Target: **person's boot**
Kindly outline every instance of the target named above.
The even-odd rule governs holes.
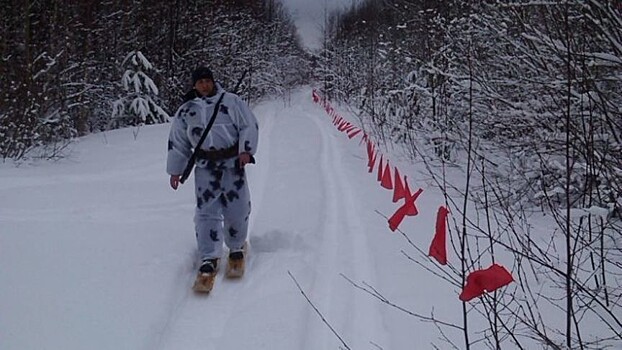
[[[245,261],[247,253],[247,244],[246,242],[241,250],[231,251],[229,254],[227,267],[225,275],[229,278],[238,278],[242,277],[245,271]]]
[[[194,284],[193,289],[195,292],[204,293],[208,293],[212,290],[218,270],[218,259],[208,259],[204,260],[199,268],[198,274]]]

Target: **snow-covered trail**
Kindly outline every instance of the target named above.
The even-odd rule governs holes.
[[[191,182],[172,192],[165,172],[165,147],[169,125],[143,127],[135,140],[131,128],[82,138],[69,157],[58,162],[44,162],[17,167],[0,163],[0,349],[131,349],[158,350],[181,349],[338,349],[342,344],[306,301],[289,274],[293,275],[309,298],[351,349],[399,348],[411,342],[413,319],[389,308],[354,287],[340,275],[379,287],[386,296],[413,308],[413,298],[435,298],[438,288],[422,288],[399,252],[404,242],[389,231],[385,220],[373,211],[392,212],[391,194],[378,186],[374,175],[367,174],[363,147],[336,130],[323,110],[311,101],[309,88],[293,93],[287,106],[280,100],[266,101],[253,108],[260,122],[260,143],[257,164],[248,168],[252,200],[250,231],[251,248],[246,275],[240,280],[227,280],[220,276],[210,296],[198,296],[190,291],[196,271],[196,247],[193,224],[194,196]],[[422,198],[422,219],[409,222],[410,228],[424,233],[432,221],[424,219],[434,197]],[[427,344],[431,334],[421,332],[416,341]]]
[[[318,109],[310,105],[308,96],[296,94],[289,108],[256,111],[261,121],[261,143],[257,167],[249,169],[253,206],[251,225],[251,254],[246,276],[241,281],[227,281],[220,276],[212,293],[207,297],[195,296],[188,290],[194,276],[194,271],[187,271],[183,291],[174,303],[161,331],[156,349],[219,349],[237,347],[259,349],[303,349],[338,348],[339,342],[299,293],[288,273],[293,274],[333,326],[350,338],[355,334],[369,336],[383,330],[378,323],[377,311],[370,307],[369,299],[345,283],[339,272],[369,281],[374,279],[370,252],[365,240],[360,203],[365,201],[357,195],[356,185],[349,181],[351,154],[344,153],[334,129]]]

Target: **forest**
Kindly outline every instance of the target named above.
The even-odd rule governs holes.
[[[408,258],[457,288],[464,285],[469,270],[486,266],[509,254],[514,262],[512,269],[517,286],[504,293],[491,293],[477,303],[463,304],[463,343],[447,342],[459,349],[490,348],[605,349],[622,342],[622,158],[622,2],[605,0],[571,1],[392,1],[368,0],[344,13],[325,17],[324,48],[318,53],[321,69],[319,84],[329,100],[341,101],[350,107],[368,133],[387,148],[398,149],[411,161],[424,163],[434,184],[445,194],[447,206],[454,215],[451,247],[461,260],[447,270],[430,263],[425,251]],[[550,217],[555,226],[544,237],[534,234],[534,218],[540,213]],[[441,337],[448,325],[430,315],[421,320],[437,322]],[[464,175],[459,181],[447,174],[457,171]],[[483,327],[473,320],[479,318],[486,320]]]
[[[292,88],[314,83],[326,98],[350,107],[364,130],[384,147],[402,152],[409,161],[424,163],[434,184],[444,193],[453,218],[451,247],[461,262],[447,267],[437,266],[423,253],[408,258],[455,287],[463,286],[469,271],[495,262],[501,256],[512,256],[513,287],[464,304],[462,324],[449,325],[431,315],[424,320],[437,323],[441,339],[445,327],[458,327],[463,333],[463,343],[447,342],[459,349],[503,348],[590,349],[614,348],[622,343],[622,8],[621,0],[512,1],[400,0],[364,0],[341,13],[326,13],[323,25],[323,48],[311,53],[301,46],[293,22],[282,5],[275,0],[147,1],[24,1],[2,1],[0,23],[0,153],[3,159],[18,160],[29,157],[58,158],[73,138],[110,129],[167,122],[179,105],[191,70],[200,63],[215,67],[215,73],[225,86],[232,86],[245,69],[249,71],[241,94],[250,102],[284,95]],[[532,235],[534,216],[545,215],[555,224],[545,237]],[[447,174],[462,173],[459,181]]]
[[[181,97],[190,87],[190,74],[199,64],[212,67],[218,81],[231,89],[246,69],[248,74],[243,87],[244,97],[250,101],[271,94],[277,95],[297,84],[307,75],[304,50],[300,46],[291,20],[281,4],[273,0],[259,1],[248,0],[176,1],[32,1],[2,1],[0,22],[0,155],[5,159],[20,159],[26,157],[60,158],[70,139],[90,133],[123,127],[166,122],[181,104]]]

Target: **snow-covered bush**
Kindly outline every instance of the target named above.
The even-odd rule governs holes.
[[[148,75],[154,70],[152,65],[140,51],[132,51],[126,56],[121,65],[125,70],[121,80],[121,84],[125,94],[112,103],[112,124],[117,127],[128,126],[136,126],[161,123],[168,121],[169,116],[167,112],[159,106],[158,89],[153,81]]]

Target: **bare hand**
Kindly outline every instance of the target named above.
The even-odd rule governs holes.
[[[175,191],[179,187],[180,179],[181,179],[181,175],[171,175],[170,178],[170,185]]]
[[[238,159],[239,157],[239,162],[240,168],[242,168],[247,164],[251,162],[251,155],[248,153],[244,152],[244,153],[239,154]]]

